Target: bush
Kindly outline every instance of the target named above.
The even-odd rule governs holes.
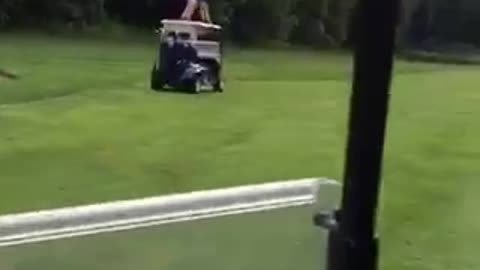
[[[45,27],[46,26],[58,24],[71,24],[80,27],[98,23],[104,18],[103,0],[15,0],[0,0],[0,23],[4,25]]]
[[[248,43],[265,41],[271,39],[284,41],[288,39],[290,32],[294,25],[295,18],[291,12],[293,1],[291,0],[247,0],[242,3],[235,5],[230,20],[230,33],[235,40]]]
[[[264,42],[269,40],[286,41],[322,47],[337,46],[346,39],[352,44],[356,33],[347,29],[354,29],[355,23],[349,26],[349,17],[351,17],[351,9],[357,0],[209,0],[212,16],[217,23],[222,24],[232,40],[248,43]],[[185,0],[0,0],[0,27],[14,27],[18,26],[62,29],[64,24],[66,28],[79,29],[100,25],[105,18],[126,24],[148,29],[158,25],[161,18],[172,10],[170,4]],[[432,36],[442,41],[453,41],[480,45],[480,37],[477,33],[477,29],[480,24],[480,0],[402,0],[410,7],[406,13],[411,20],[405,20],[401,37],[410,37],[415,46]]]

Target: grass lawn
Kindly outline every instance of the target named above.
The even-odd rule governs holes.
[[[23,78],[19,81],[0,81],[0,213],[5,213],[216,187],[315,176],[325,176],[341,179],[349,93],[350,59],[344,55],[327,53],[227,49],[226,70],[227,91],[223,94],[188,95],[172,93],[155,93],[148,90],[148,75],[155,49],[153,43],[79,40],[26,36],[2,35],[0,45],[1,67],[18,72]],[[382,269],[396,270],[413,269],[418,270],[479,269],[480,261],[475,251],[480,237],[480,216],[476,214],[477,199],[475,192],[480,186],[476,176],[480,175],[480,149],[477,141],[480,136],[477,117],[480,113],[479,68],[404,63],[398,62],[394,84],[384,173],[385,179],[381,224],[383,247]]]

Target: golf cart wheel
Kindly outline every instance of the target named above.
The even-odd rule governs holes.
[[[186,89],[189,93],[196,94],[200,93],[201,91],[201,84],[199,80],[197,78],[196,80],[192,80],[186,83]]]
[[[213,91],[220,92],[224,92],[224,85],[223,81],[218,81],[220,82],[215,83],[213,89],[215,90]]]
[[[165,83],[163,79],[159,70],[158,70],[155,65],[152,69],[151,76],[151,89],[156,91],[164,89]]]

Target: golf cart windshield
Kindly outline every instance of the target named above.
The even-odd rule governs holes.
[[[213,60],[220,64],[221,60],[222,51],[221,46],[221,33],[222,27],[217,25],[204,23],[200,22],[179,20],[162,20],[161,38],[162,42],[165,42],[166,38],[173,35],[177,37],[184,36],[188,36],[188,41],[197,51],[199,58],[202,59]]]

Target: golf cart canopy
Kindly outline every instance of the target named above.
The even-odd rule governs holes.
[[[188,33],[192,40],[205,40],[203,39],[212,40],[211,36],[217,36],[215,34],[221,31],[222,27],[218,25],[194,21],[178,20],[162,20],[162,33],[176,33],[177,35],[181,33]],[[215,37],[216,41],[218,41],[219,37]]]

